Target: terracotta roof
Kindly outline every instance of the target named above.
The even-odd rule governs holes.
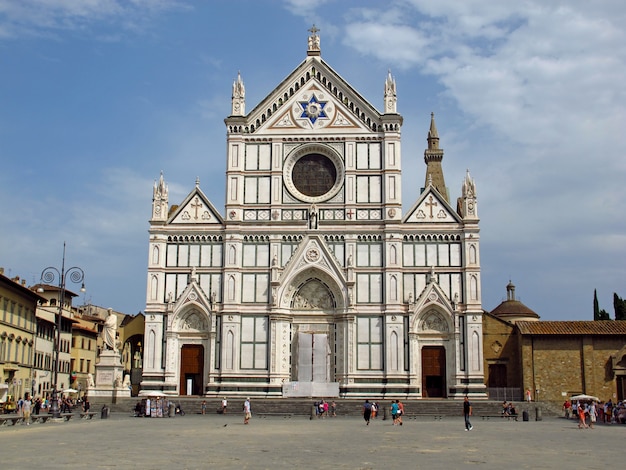
[[[518,300],[505,300],[493,310],[490,313],[497,316],[508,316],[512,315],[517,316],[526,316],[535,318],[539,318],[538,314]]]
[[[516,324],[521,334],[532,335],[626,335],[626,321],[519,321]]]

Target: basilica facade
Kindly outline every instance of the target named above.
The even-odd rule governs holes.
[[[217,210],[197,183],[185,199],[171,204],[163,174],[154,186],[150,226],[142,390],[159,390],[172,395],[243,395],[271,397],[306,396],[443,398],[485,397],[483,360],[479,228],[475,183],[468,173],[460,185],[460,197],[452,203],[445,183],[442,165],[443,153],[433,115],[423,131],[426,138],[424,186],[417,200],[403,209],[401,131],[403,119],[397,112],[396,83],[391,73],[380,79],[385,91],[381,113],[321,58],[319,31],[312,27],[305,59],[261,102],[246,114],[245,86],[240,75],[233,83],[231,115],[225,119],[227,139],[224,213]]]

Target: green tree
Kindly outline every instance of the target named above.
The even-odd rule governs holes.
[[[626,301],[622,299],[615,293],[614,294],[614,302],[615,319],[618,320],[626,320]]]
[[[593,302],[594,316],[594,321],[603,320],[610,320],[610,317],[608,313],[604,309],[600,310],[598,301],[597,296],[597,291],[598,290],[594,289],[594,298]]]

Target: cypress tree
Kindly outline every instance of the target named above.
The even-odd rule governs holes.
[[[615,319],[618,320],[626,320],[626,301],[622,299],[615,293],[614,294],[614,303]]]

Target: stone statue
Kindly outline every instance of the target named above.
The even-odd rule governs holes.
[[[142,368],[142,358],[141,353],[138,349],[137,351],[135,351],[133,358],[133,368],[138,369]]]
[[[130,388],[131,386],[130,375],[125,373],[122,385],[125,388]]]
[[[108,309],[108,315],[105,321],[103,329],[103,336],[105,348],[113,351],[117,353],[117,343],[116,339],[117,327],[117,316],[113,314],[112,309]]]
[[[88,373],[87,378],[87,388],[94,388],[95,386],[94,378],[92,373]]]

